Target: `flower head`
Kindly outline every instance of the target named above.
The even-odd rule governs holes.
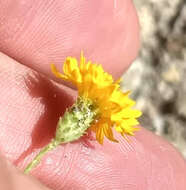
[[[52,71],[56,77],[63,79],[72,83],[75,85],[78,91],[78,95],[81,99],[86,101],[90,100],[97,114],[94,120],[91,124],[90,129],[96,133],[96,138],[99,143],[102,144],[105,136],[110,140],[116,142],[118,141],[114,137],[112,129],[114,128],[117,132],[121,134],[125,137],[127,135],[134,135],[134,132],[139,129],[135,126],[139,124],[137,119],[141,114],[141,112],[132,108],[136,102],[129,98],[129,92],[124,93],[120,90],[120,86],[119,84],[120,80],[114,81],[112,76],[104,71],[101,65],[96,64],[92,64],[91,61],[86,62],[85,58],[82,52],[79,64],[76,58],[71,57],[67,57],[63,66],[63,72],[65,73],[60,73],[57,69],[52,63],[51,67]]]

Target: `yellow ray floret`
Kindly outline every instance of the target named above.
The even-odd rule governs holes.
[[[90,129],[96,133],[96,138],[99,143],[102,144],[105,136],[110,140],[116,142],[118,141],[114,137],[112,129],[114,128],[117,132],[122,134],[123,136],[128,135],[134,135],[134,132],[139,129],[135,126],[139,124],[137,119],[141,114],[141,112],[132,108],[136,102],[129,98],[129,92],[124,93],[120,90],[120,86],[119,84],[120,80],[114,81],[112,76],[104,71],[101,65],[96,64],[92,64],[91,61],[86,62],[85,58],[82,52],[79,64],[76,58],[71,57],[67,57],[63,66],[63,73],[60,73],[52,63],[51,67],[53,74],[57,77],[70,82],[74,84],[77,88],[79,97],[91,100],[98,111],[98,116],[95,122],[92,123]]]

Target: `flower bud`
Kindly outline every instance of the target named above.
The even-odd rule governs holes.
[[[95,109],[94,109],[92,101],[82,98],[78,98],[75,104],[68,110],[65,113],[59,120],[57,126],[55,140],[61,143],[64,143],[71,142],[78,139],[86,133],[84,132],[88,129],[95,118],[97,114]]]

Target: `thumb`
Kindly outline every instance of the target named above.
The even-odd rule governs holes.
[[[186,173],[186,165],[184,160],[178,152],[171,146],[160,138],[142,128],[135,136],[131,138],[129,143],[116,133],[116,137],[120,142],[119,144],[110,142],[105,139],[103,147],[94,141],[91,143],[95,148],[90,148],[83,146],[81,141],[60,146],[53,151],[48,153],[42,160],[42,162],[33,170],[31,174],[36,177],[46,185],[53,189],[57,190],[66,189],[111,190],[130,190],[145,189],[155,190],[159,189],[168,190],[185,190],[186,183],[185,179]],[[0,148],[6,157],[20,168],[25,168],[25,165],[30,162],[40,149],[49,142],[53,135],[59,115],[71,104],[74,94],[72,89],[59,85],[47,79],[43,80],[41,77],[37,77],[36,81],[27,79],[27,74],[31,75],[32,71],[28,68],[0,53],[0,108],[0,116],[0,127],[1,131],[0,136]],[[16,185],[20,188],[23,183],[28,187],[32,189],[37,189],[36,183],[31,184],[31,178],[19,173],[15,175],[10,172],[5,174],[4,178],[0,177],[7,184],[8,184],[6,175]],[[24,79],[31,82],[29,91],[25,84]],[[6,187],[10,189],[14,188]]]

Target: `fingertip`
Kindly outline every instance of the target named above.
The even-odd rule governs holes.
[[[0,49],[5,53],[21,63],[24,64],[37,71],[43,73],[49,77],[53,78],[49,65],[51,61],[60,67],[66,56],[72,56],[79,58],[80,52],[83,48],[86,57],[94,62],[102,64],[105,70],[117,78],[126,70],[135,58],[137,54],[139,45],[139,29],[137,17],[135,9],[131,1],[129,0],[124,1],[120,0],[115,1],[111,0],[79,1],[77,4],[70,1],[56,1],[52,3],[47,0],[44,2],[38,1],[33,5],[28,1],[24,7],[21,3],[16,2],[13,13],[9,14],[10,5],[5,2],[1,8],[0,6],[0,11],[3,10],[5,14],[0,15],[5,23],[4,27],[0,29]],[[13,18],[17,18],[17,22],[12,22]],[[21,29],[17,26],[24,26]],[[46,15],[44,10],[48,10]],[[28,8],[32,6],[32,10]],[[16,32],[12,32],[14,28]]]

